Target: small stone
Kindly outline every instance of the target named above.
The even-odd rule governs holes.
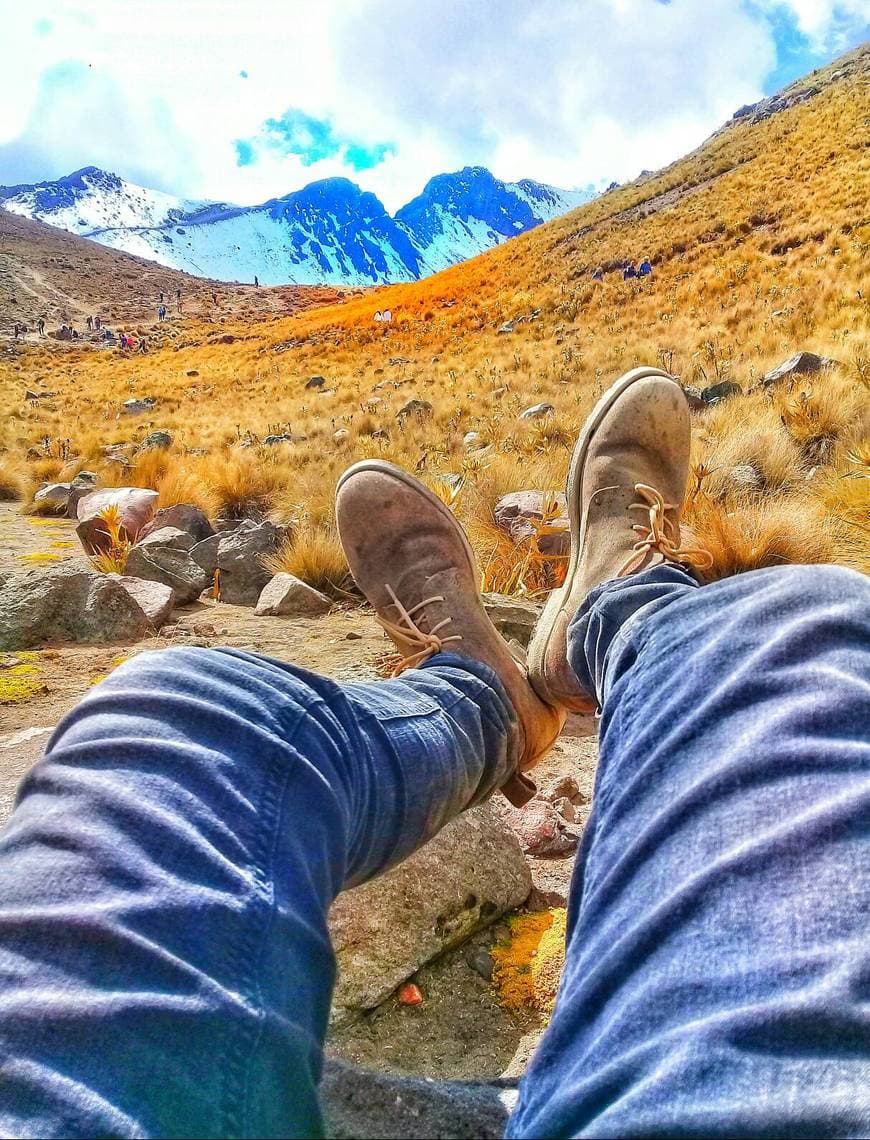
[[[427,401],[416,399],[411,399],[396,413],[396,419],[403,420],[412,415],[416,420],[422,420],[431,418],[434,413],[433,405]]]
[[[488,981],[492,979],[494,964],[493,960],[491,956],[484,947],[477,947],[469,956],[467,960],[470,967],[483,978]]]
[[[363,637],[363,635],[356,631],[349,631],[345,636],[345,640],[361,640]]]
[[[326,383],[326,378],[322,376],[317,375],[309,377],[304,386],[306,390],[320,389],[324,387]]]
[[[521,808],[499,803],[494,805],[503,818],[514,831],[524,852],[534,856],[564,856],[570,854],[576,849],[580,834],[569,830],[551,802],[534,798]]]
[[[558,799],[567,798],[573,801],[581,795],[577,780],[572,775],[565,775],[541,789],[540,797],[555,803]]]
[[[183,531],[191,536],[195,542],[199,542],[213,535],[215,531],[204,512],[199,508],[189,504],[182,503],[159,509],[154,515],[152,519],[140,532],[140,539],[143,539],[155,531],[168,527]]]
[[[510,321],[505,321],[497,330],[497,335],[506,335],[512,333],[514,330],[514,322]]]
[[[334,441],[338,443],[346,442],[351,435],[347,429],[342,428],[336,430],[333,436]]]
[[[421,991],[417,985],[409,982],[404,984],[399,988],[397,996],[400,1004],[414,1006],[422,1004],[424,999]]]
[[[519,415],[518,419],[524,421],[532,421],[540,419],[552,414],[555,412],[554,406],[549,403],[543,402],[524,409]]]
[[[717,403],[724,399],[737,395],[742,395],[743,391],[739,384],[729,381],[724,381],[718,384],[713,385],[702,390],[701,394],[702,398],[707,405]]]
[[[329,598],[289,573],[278,573],[264,586],[259,596],[254,612],[256,616],[278,616],[282,615],[303,616],[314,616],[328,612],[332,605]]]
[[[690,410],[697,411],[703,410],[708,406],[703,397],[702,390],[696,387],[688,386],[683,388]]]
[[[149,397],[141,399],[131,399],[124,401],[123,408],[124,412],[129,415],[144,414],[152,411],[156,403],[156,399]]]
[[[577,822],[575,807],[569,798],[563,796],[553,801],[553,805],[558,814],[567,822],[572,824]]]
[[[555,517],[549,516],[547,530],[553,533],[539,534],[538,547],[542,554],[567,556],[570,549],[570,537],[566,498],[562,492],[550,492],[535,490],[523,490],[504,495],[495,503],[494,514],[497,527],[511,537],[517,544],[538,533],[538,524],[543,522],[545,509],[555,506],[556,510]]]
[[[173,441],[172,436],[168,431],[161,430],[157,430],[148,434],[142,442],[138,449],[138,453],[149,450],[165,450],[171,447]]]
[[[474,431],[470,431],[463,437],[463,446],[467,452],[478,450],[486,446],[487,442],[480,432]]]

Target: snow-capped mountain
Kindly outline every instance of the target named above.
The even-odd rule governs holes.
[[[591,199],[592,190],[564,191],[529,180],[505,184],[481,166],[431,178],[421,194],[391,216],[377,197],[344,178],[328,178],[252,208],[184,199],[139,186],[91,166],[56,181],[0,188],[0,204],[6,209],[192,274],[228,281],[252,281],[256,275],[262,285],[293,283],[367,285],[414,280],[477,254]]]
[[[175,217],[196,211],[207,204],[199,201],[181,199],[160,191],[144,188],[95,167],[87,167],[58,180],[27,185],[0,187],[0,203],[10,211],[40,220],[77,234],[89,236],[92,231],[108,228],[151,227],[171,222]]]

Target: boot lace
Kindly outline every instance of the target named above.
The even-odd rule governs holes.
[[[391,674],[396,677],[407,669],[416,667],[441,651],[447,642],[462,641],[462,635],[456,634],[444,637],[439,636],[439,631],[452,622],[452,617],[447,617],[436,624],[427,632],[420,629],[413,616],[429,604],[445,602],[443,596],[434,596],[424,600],[409,609],[405,608],[390,585],[384,585],[399,616],[399,622],[393,622],[377,614],[377,620],[394,641],[416,647],[412,652],[403,657]]]
[[[682,548],[675,543],[676,526],[666,515],[667,510],[678,510],[677,506],[665,502],[660,492],[653,487],[642,483],[636,483],[635,488],[642,501],[631,504],[629,509],[648,511],[649,523],[635,523],[631,528],[640,536],[633,546],[633,552],[618,573],[619,577],[626,576],[641,566],[648,555],[653,552],[659,553],[665,560],[694,566],[699,569],[709,569],[713,563],[712,554],[701,548]]]

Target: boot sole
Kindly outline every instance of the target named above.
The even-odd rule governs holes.
[[[566,707],[571,711],[585,713],[596,711],[597,702],[593,696],[585,696],[580,693],[574,698],[554,693],[546,683],[544,665],[554,632],[556,620],[571,594],[585,540],[585,530],[580,515],[583,470],[587,451],[596,430],[617,399],[635,382],[652,377],[666,378],[677,384],[672,376],[660,369],[644,366],[625,372],[600,398],[584,424],[571,456],[566,491],[567,505],[571,542],[568,568],[563,586],[551,592],[534,632],[528,653],[528,673],[530,682],[540,698],[548,704]]]

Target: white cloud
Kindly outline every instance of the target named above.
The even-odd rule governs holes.
[[[28,5],[3,0],[7,51],[0,77],[0,183],[54,177],[90,162],[184,195],[250,203],[287,192],[317,178],[341,174],[354,178],[395,208],[419,191],[431,174],[477,162],[505,178],[532,177],[568,187],[633,175],[671,160],[700,142],[741,104],[759,98],[776,61],[772,13],[792,19],[815,44],[858,26],[870,0],[671,0],[547,0],[499,0],[498,5],[466,0],[351,0],[317,5],[305,0],[49,0]],[[236,166],[234,139],[255,137],[263,121],[293,107],[333,122],[337,134],[370,143],[395,142],[398,152],[370,171],[354,174],[337,157],[305,168],[298,157],[264,153],[253,166]]]
[[[767,6],[780,8],[790,12],[794,18],[800,32],[809,39],[814,49],[822,51],[829,49],[840,51],[857,36],[861,35],[870,23],[870,0],[775,0]]]

